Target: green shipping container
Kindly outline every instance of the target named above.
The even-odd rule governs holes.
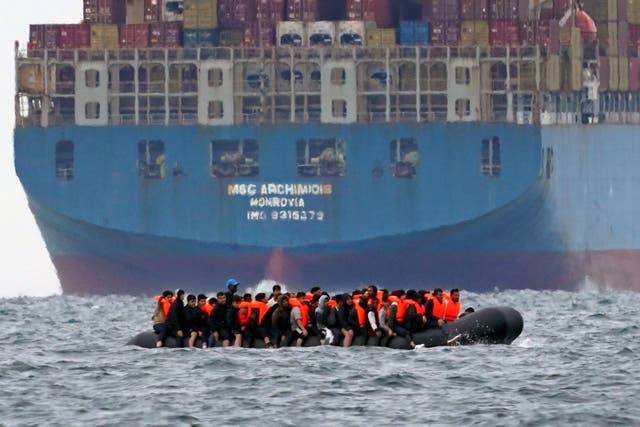
[[[214,29],[218,27],[217,4],[217,0],[184,0],[183,24],[183,28],[188,29]]]
[[[183,32],[183,46],[187,48],[206,47],[217,46],[219,43],[219,34],[218,30],[202,29],[184,29]]]

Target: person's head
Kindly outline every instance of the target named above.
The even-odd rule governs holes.
[[[310,289],[310,293],[314,295],[321,295],[322,292],[320,287],[316,286],[315,286]]]
[[[234,295],[232,298],[232,306],[237,308],[242,301],[242,297],[238,295]]]
[[[443,290],[440,288],[435,288],[432,293],[433,296],[440,302],[442,302],[443,298]]]
[[[367,289],[367,295],[371,298],[373,298],[377,296],[378,290],[376,286],[372,285],[370,285]]]
[[[334,294],[333,300],[336,301],[336,306],[342,306],[343,302],[343,295],[339,294],[335,295]]]
[[[451,289],[450,293],[450,297],[453,303],[458,302],[460,298],[460,294],[458,289],[454,288],[455,289]]]
[[[208,303],[212,306],[213,306],[217,304],[217,298],[213,297],[212,297],[208,299]]]
[[[275,296],[279,296],[281,293],[281,286],[276,284],[277,285],[273,285],[272,290],[272,294]]]
[[[399,290],[395,290],[390,294],[400,299],[404,299],[405,295],[405,291],[401,289],[397,289]]]
[[[226,294],[222,292],[218,292],[216,296],[217,298],[217,303],[222,305],[226,304]]]
[[[170,290],[164,290],[162,294],[162,298],[168,299],[173,297],[173,292]]]
[[[262,302],[266,302],[266,294],[264,293],[258,293],[255,297],[255,301]]]
[[[306,302],[305,296],[306,296],[305,292],[297,292],[295,298],[304,303],[305,302]]]
[[[183,300],[185,292],[183,289],[177,289],[175,293],[176,297],[176,299],[181,300]]]
[[[202,305],[206,304],[207,300],[207,299],[206,295],[202,294],[199,294],[197,297],[197,302],[198,306],[202,306]]]
[[[251,302],[252,300],[252,295],[249,293],[245,293],[243,296],[243,301],[246,302]]]
[[[344,305],[351,306],[353,305],[353,300],[352,296],[347,293],[345,293],[342,298],[342,301]]]
[[[381,299],[382,303],[385,307],[388,307],[389,305],[389,295],[387,294],[383,294]]]
[[[407,291],[406,295],[406,299],[409,300],[416,300],[417,294],[417,292],[413,289],[411,289]]]
[[[237,291],[237,290],[239,283],[236,279],[231,278],[226,281],[228,290],[232,293],[238,292]]]
[[[369,301],[369,298],[367,294],[361,296],[358,302],[358,304],[362,307],[366,309]]]
[[[283,308],[287,308],[289,305],[289,297],[286,295],[280,295],[278,298],[278,305]]]
[[[189,294],[187,297],[187,304],[190,306],[196,306],[196,296],[192,294]]]

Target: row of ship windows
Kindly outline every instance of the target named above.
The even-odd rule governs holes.
[[[345,143],[339,138],[300,140],[296,142],[296,154],[297,174],[301,177],[341,177],[345,175],[347,163],[346,158]],[[259,143],[251,138],[242,140],[215,140],[210,142],[210,172],[215,178],[254,177],[259,174]],[[184,175],[184,171],[179,161],[167,166],[164,142],[157,140],[144,140],[137,143],[139,177],[143,179],[164,179],[168,173],[175,177]],[[414,138],[402,138],[390,141],[390,170],[393,177],[400,178],[412,178],[418,173],[419,145]],[[489,177],[499,177],[501,168],[500,140],[497,136],[481,140],[480,172]],[[74,143],[68,140],[61,140],[56,143],[55,156],[55,165],[56,175],[59,180],[66,181],[73,179],[75,166]],[[372,168],[372,174],[380,178],[384,173],[382,166],[377,161]]]

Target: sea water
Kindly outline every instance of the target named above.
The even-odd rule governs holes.
[[[314,348],[266,350],[234,349],[145,349],[124,345],[131,336],[149,328],[154,305],[153,298],[120,296],[94,297],[55,296],[46,298],[0,299],[0,425],[94,426],[107,425],[133,426],[242,425],[276,426],[387,425],[585,426],[640,425],[640,344],[639,339],[640,293],[618,291],[500,291],[478,294],[462,292],[462,307],[512,306],[524,316],[524,333],[511,345],[482,345],[434,348],[410,351],[357,347],[345,349],[329,346]]]

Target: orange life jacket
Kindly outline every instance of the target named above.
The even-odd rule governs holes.
[[[424,309],[419,308],[422,306],[415,301],[410,299],[406,299],[404,300],[405,304],[405,307],[412,306],[414,307],[416,315],[421,315],[421,311],[424,311]]]
[[[240,326],[247,326],[249,323],[249,317],[250,313],[249,313],[251,302],[243,301],[239,304],[238,318]]]
[[[445,305],[444,312],[444,320],[447,322],[451,322],[457,319],[460,312],[460,305],[461,307],[460,301],[456,302],[453,302],[448,294],[444,294],[443,301],[444,307]]]
[[[337,305],[337,301],[333,299],[329,299],[331,300],[327,301],[327,306],[330,308],[335,308]]]
[[[201,306],[200,307],[201,310],[208,316],[210,315],[212,310],[213,310],[213,306],[208,302],[207,302]]]
[[[432,296],[430,299],[433,301],[433,310],[432,312],[433,316],[439,319],[444,319],[445,309],[444,302],[444,298],[442,303],[436,298]]]
[[[406,306],[403,300],[393,295],[389,295],[389,301],[391,304],[396,303],[397,307],[396,309],[396,313],[395,317],[397,322],[403,322],[406,310]]]
[[[314,295],[310,293],[306,293],[305,296],[305,300],[310,302],[314,299],[313,298]]]
[[[155,296],[154,299],[162,304],[162,309],[166,319],[169,315],[169,310],[174,300],[174,298],[164,298],[161,296]]]
[[[360,327],[364,327],[366,324],[366,311],[363,307],[358,304],[354,306],[357,314],[358,322],[358,323]]]
[[[263,318],[267,311],[268,311],[269,307],[266,303],[258,301],[252,301],[250,304],[249,313],[251,316],[251,311],[256,310],[258,310],[258,318],[257,325],[261,324]]]
[[[309,309],[308,305],[303,303],[299,300],[296,298],[289,298],[289,305],[292,307],[297,307],[300,309],[301,315],[301,319],[302,325],[306,328],[308,324],[308,309]]]

